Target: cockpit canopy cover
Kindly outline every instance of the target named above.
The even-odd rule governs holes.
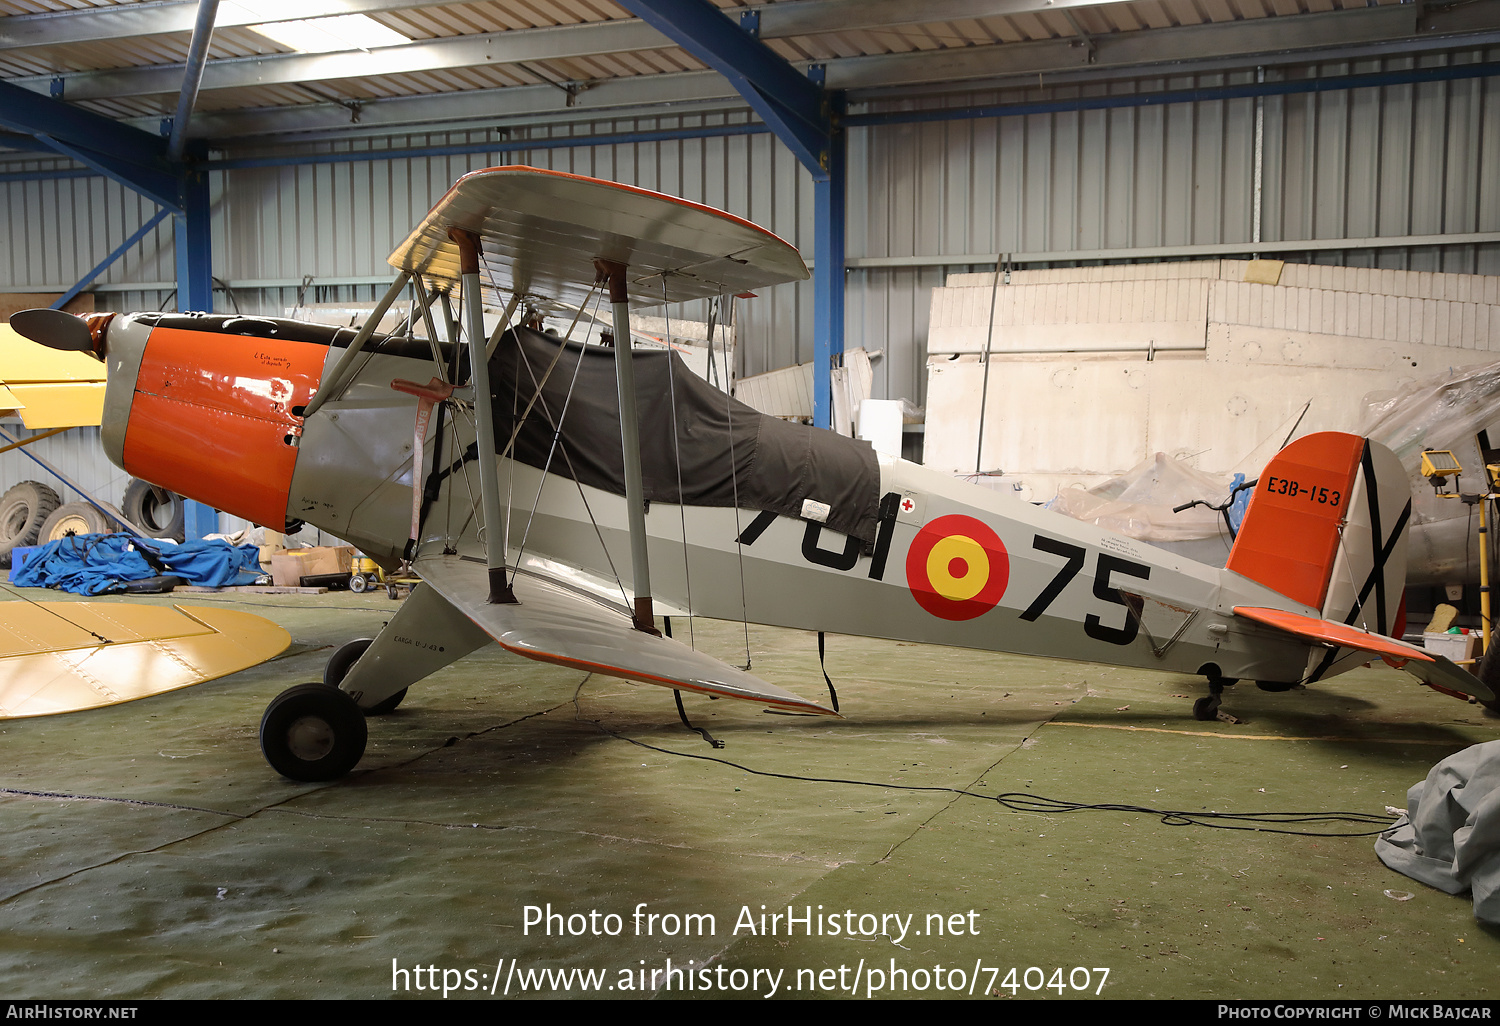
[[[670,351],[635,351],[634,368],[639,401],[642,471],[647,501],[764,510],[792,517],[801,517],[803,499],[811,498],[832,507],[826,523],[831,530],[874,542],[879,506],[879,467],[873,448],[866,442],[766,416],[699,379]],[[503,448],[541,380],[546,376],[541,397],[517,435],[515,458],[537,468],[546,467],[556,421],[566,407],[560,450],[551,461],[550,471],[617,494],[625,494],[613,350],[564,342],[540,332],[522,328],[504,334],[490,362],[497,445]],[[546,373],[561,345],[564,351],[549,377]],[[577,381],[568,395],[576,367]]]

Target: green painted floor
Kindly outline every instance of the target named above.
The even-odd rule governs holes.
[[[1015,812],[977,796],[1023,791],[1069,801],[1227,812],[1384,812],[1444,756],[1499,734],[1496,717],[1423,689],[1391,669],[1357,671],[1311,690],[1274,695],[1241,685],[1225,701],[1242,725],[1195,723],[1189,704],[1204,688],[1193,678],[851,638],[829,638],[829,662],[846,720],[770,716],[747,704],[688,699],[689,716],[727,744],[718,752],[679,725],[669,693],[517,659],[490,648],[418,684],[395,715],[371,721],[371,744],[358,771],[334,785],[290,784],[263,763],[255,734],[265,704],[288,685],[316,679],[336,645],[376,632],[396,606],[379,594],[308,597],[191,596],[178,601],[246,608],[287,626],[294,645],[275,661],[216,682],[110,709],[1,723],[0,991],[12,998],[321,998],[530,996],[878,996],[1110,998],[1483,998],[1495,995],[1500,934],[1475,922],[1469,898],[1444,895],[1384,868],[1369,837],[1331,838],[1167,825],[1151,814]],[[750,628],[755,673],[811,698],[823,692],[813,634]],[[698,646],[732,660],[744,658],[741,625],[697,621]]]

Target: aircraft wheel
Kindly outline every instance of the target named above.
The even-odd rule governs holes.
[[[1481,659],[1477,668],[1476,676],[1494,692],[1500,696],[1500,654],[1500,644],[1491,646]],[[1494,698],[1480,703],[1493,714],[1500,715],[1500,697]]]
[[[121,503],[122,511],[127,518],[146,530],[149,536],[183,541],[185,536],[185,515],[186,503],[182,496],[139,479],[132,479],[126,488]]]
[[[339,647],[326,663],[322,682],[327,686],[338,687],[354,664],[373,642],[373,638],[364,638],[350,641]]]
[[[318,782],[336,779],[352,770],[364,753],[368,736],[364,716],[353,699],[342,691],[315,682],[295,686],[278,695],[268,706],[262,718],[259,735],[263,754],[272,768],[285,777],[303,782]]]
[[[41,526],[37,539],[40,544],[82,534],[98,534],[114,532],[115,525],[101,512],[89,502],[79,501],[65,504],[57,508]]]
[[[10,566],[12,549],[36,544],[42,526],[61,503],[54,489],[37,482],[23,481],[10,488],[0,499],[0,566]]]
[[[1272,681],[1264,681],[1256,680],[1256,687],[1267,692],[1277,693],[1290,691],[1297,687],[1296,683],[1291,683]]]
[[[354,664],[373,642],[373,639],[356,639],[341,646],[329,660],[325,667],[323,682],[325,686],[337,688]],[[404,688],[376,705],[363,711],[366,716],[390,714],[399,706],[406,696],[408,689]]]
[[[1193,714],[1195,719],[1201,721],[1212,721],[1216,719],[1221,700],[1218,695],[1209,695],[1196,700],[1193,707]]]
[[[370,583],[367,577],[360,574],[353,574],[350,579],[349,586],[350,591],[356,593],[363,593],[370,587]]]

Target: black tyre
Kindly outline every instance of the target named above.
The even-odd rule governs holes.
[[[122,512],[126,518],[142,528],[152,537],[173,539],[180,542],[185,538],[185,501],[182,496],[138,479],[132,479],[126,488],[122,502]]]
[[[102,512],[89,502],[80,501],[64,504],[56,509],[43,524],[38,535],[38,543],[45,543],[77,535],[110,533],[116,530],[116,525]]]
[[[326,686],[338,688],[354,664],[373,642],[373,639],[356,639],[345,644],[338,649],[326,664],[323,681]],[[406,697],[408,689],[404,688],[372,707],[363,711],[366,716],[386,715],[394,711]]]
[[[1492,645],[1479,661],[1477,676],[1491,691],[1500,696],[1500,643]],[[1493,714],[1500,715],[1500,697],[1499,697],[1480,703]]]
[[[56,492],[46,485],[32,481],[25,481],[17,484],[0,496],[0,566],[10,566],[13,549],[35,544],[45,520],[60,506],[60,500]]]
[[[270,766],[283,776],[297,781],[318,782],[337,779],[352,770],[364,753],[368,735],[364,715],[351,697],[340,690],[316,683],[293,686],[275,698],[264,712],[259,731],[262,751]]]
[[[356,593],[362,593],[368,590],[370,586],[370,580],[361,574],[352,574],[349,583],[349,591]]]

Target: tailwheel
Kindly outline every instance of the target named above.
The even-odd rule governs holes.
[[[271,767],[284,776],[297,781],[316,782],[337,779],[352,770],[364,753],[368,736],[364,715],[352,697],[340,690],[316,682],[292,687],[276,697],[267,707],[260,724],[260,739],[263,753]]]
[[[373,642],[374,639],[354,639],[337,649],[326,665],[323,682],[326,686],[338,688],[348,672]],[[376,716],[389,714],[399,706],[406,696],[408,689],[403,688],[375,705],[363,710],[365,716]]]
[[[1238,719],[1220,710],[1224,688],[1236,684],[1238,679],[1213,676],[1209,678],[1210,695],[1196,700],[1193,707],[1194,719],[1201,721],[1211,721],[1221,719],[1238,724]]]

